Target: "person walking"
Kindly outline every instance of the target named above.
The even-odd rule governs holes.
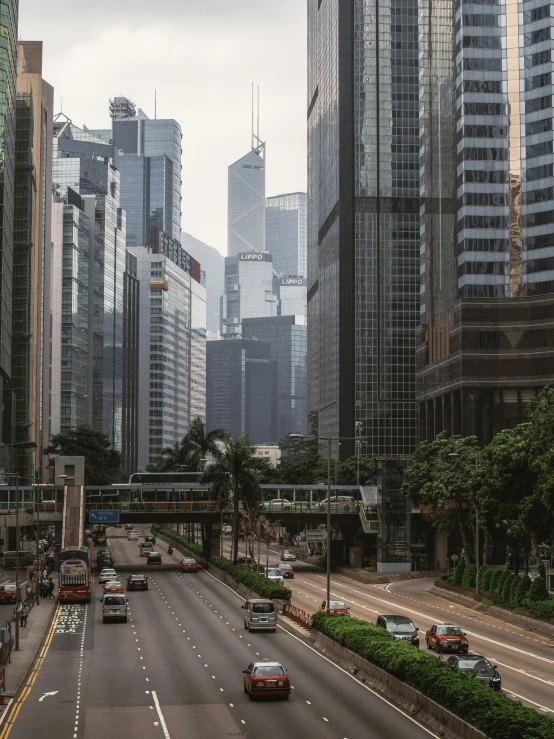
[[[54,584],[52,578],[49,578],[49,583],[47,589],[47,597],[50,599],[54,598]]]
[[[27,604],[25,602],[21,608],[20,615],[20,626],[22,627],[26,627],[27,625],[27,620],[29,612],[29,608]]]

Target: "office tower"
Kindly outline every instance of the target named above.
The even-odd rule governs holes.
[[[228,167],[228,256],[233,257],[243,252],[266,252],[265,241],[266,236],[265,179],[265,143],[253,134],[251,151]]]
[[[387,455],[410,454],[417,442],[418,427],[415,397],[415,334],[419,312],[419,206],[418,5],[416,0],[393,0],[385,5],[370,0],[308,0],[308,189],[310,200],[308,224],[308,409],[318,412],[320,434],[353,437],[357,433],[368,438],[367,453]],[[355,443],[347,440],[340,447],[341,458],[355,453]]]
[[[276,393],[273,397],[271,440],[276,441],[283,439],[290,433],[307,433],[307,366],[306,362],[307,346],[307,328],[303,316],[286,315],[267,318],[252,318],[244,319],[242,325],[242,334],[244,339],[254,339],[269,343],[275,375],[274,389]]]
[[[222,298],[222,305],[221,332],[223,336],[230,337],[241,335],[241,321],[245,318],[277,315],[277,299],[273,292],[273,280],[274,274],[271,254],[259,252],[241,252],[234,256],[225,258],[225,273],[224,294]]]
[[[123,367],[123,287],[126,264],[125,249],[125,214],[120,206],[120,177],[113,161],[113,146],[73,124],[71,120],[59,115],[54,122],[53,177],[53,193],[54,201],[52,231],[54,254],[53,280],[54,309],[61,318],[61,325],[53,324],[53,374],[61,386],[55,390],[62,403],[55,425],[53,408],[52,433],[83,423],[105,431],[116,449],[121,450],[122,441]],[[88,267],[86,305],[83,278],[84,260]],[[65,270],[64,259],[70,260],[74,271]],[[56,205],[74,206],[71,213]],[[68,228],[64,230],[64,219],[68,220]],[[82,343],[86,332],[86,346]]]
[[[142,469],[159,458],[163,450],[181,440],[188,430],[194,416],[205,417],[205,334],[206,308],[205,289],[199,284],[200,264],[197,277],[176,264],[165,253],[154,253],[143,246],[127,250],[136,258],[136,274],[139,281],[139,314],[138,451],[137,468]]]
[[[138,470],[138,414],[139,392],[139,350],[140,328],[139,318],[140,312],[140,283],[137,271],[137,258],[127,250],[126,255],[126,267],[124,276],[123,295],[123,345],[124,349],[123,358],[123,410],[122,433],[122,468],[125,474],[129,475]]]
[[[94,130],[89,132],[99,138],[113,143],[116,159],[115,163],[121,174],[121,206],[127,214],[127,246],[154,246],[158,231],[179,243],[181,228],[181,146],[182,136],[180,124],[172,119],[151,119],[139,108],[136,115],[128,115],[136,111],[134,104],[125,97],[117,97],[110,101],[111,130]]]
[[[206,287],[207,303],[207,329],[215,332],[219,331],[221,322],[221,299],[224,288],[224,256],[216,249],[198,240],[186,232],[181,232],[181,244],[202,266],[202,270],[205,276],[201,279],[201,283]]]
[[[277,315],[282,316],[293,316],[306,317],[307,307],[307,279],[294,275],[282,277],[273,277],[273,291],[277,301]]]
[[[420,403],[420,438],[432,438],[439,432],[477,434],[481,443],[488,443],[497,431],[525,420],[525,408],[535,390],[552,383],[553,337],[550,321],[554,308],[554,189],[553,116],[551,78],[552,48],[550,6],[498,0],[456,8],[455,17],[448,3],[431,4],[425,0],[421,4],[420,71],[422,80],[421,111],[421,238],[422,260],[421,287],[421,329],[418,345],[418,399]]]
[[[271,345],[267,342],[248,339],[235,339],[224,341],[207,341],[207,426],[209,430],[221,428],[234,437],[247,434],[253,444],[268,443],[272,438],[272,396],[275,397],[274,387],[275,375],[271,359]]]
[[[266,198],[266,250],[273,255],[274,270],[281,276],[290,275],[307,276],[307,193],[298,192]]]
[[[41,475],[43,446],[48,444],[50,429],[50,360],[51,338],[50,332],[51,266],[50,230],[51,222],[53,89],[42,77],[42,42],[19,42],[16,87],[16,123],[14,201],[11,377],[4,387],[3,420],[6,441],[36,444],[36,450],[13,450],[14,467],[26,484],[36,480],[35,470]]]
[[[0,10],[2,21],[0,76],[0,199],[0,400],[3,404],[4,383],[11,377],[12,308],[13,238],[14,199],[15,149],[15,117],[17,50],[18,0],[0,0]],[[3,444],[12,442],[11,434],[7,436],[3,428],[0,428]]]

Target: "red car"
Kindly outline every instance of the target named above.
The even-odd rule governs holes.
[[[196,560],[192,558],[183,558],[181,565],[181,570],[185,572],[196,572],[198,567]]]
[[[458,626],[448,623],[434,625],[426,633],[426,643],[428,649],[435,649],[437,653],[444,652],[450,653],[455,652],[468,653],[469,644],[465,634]]]
[[[4,584],[0,586],[0,603],[17,603],[17,589],[15,584]]]
[[[286,671],[279,662],[264,661],[251,663],[247,669],[243,671],[244,675],[244,692],[249,694],[250,701],[257,697],[263,697],[276,696],[284,699],[288,699],[290,694],[290,683]]]

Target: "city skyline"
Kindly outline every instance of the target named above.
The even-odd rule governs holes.
[[[268,148],[267,196],[306,190],[306,62],[305,51],[306,9],[296,0],[283,0],[277,5],[266,0],[242,0],[231,7],[220,0],[181,3],[159,2],[153,19],[148,2],[134,2],[132,23],[125,6],[104,1],[74,13],[74,5],[66,0],[57,3],[54,15],[46,3],[28,0],[20,6],[19,38],[44,41],[44,75],[55,82],[54,113],[65,109],[76,125],[100,129],[109,127],[108,99],[120,95],[128,96],[154,119],[154,96],[157,89],[157,117],[177,119],[183,131],[183,230],[226,255],[227,233],[227,167],[242,156],[248,148],[251,125],[251,82],[260,87],[260,130]],[[110,24],[93,23],[101,9],[109,10]],[[64,24],[64,55],[59,54],[60,17]],[[81,65],[82,54],[95,59],[94,65]],[[225,110],[225,136],[221,136],[221,110]],[[205,28],[209,23],[211,43],[206,43]],[[87,95],[75,95],[74,89],[87,89]],[[82,36],[83,20],[87,28],[86,38]],[[281,58],[279,65],[273,64],[277,55]],[[111,54],[102,53],[109,46]]]

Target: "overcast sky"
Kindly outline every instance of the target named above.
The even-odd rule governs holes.
[[[62,109],[78,126],[109,128],[108,98],[118,95],[128,96],[150,116],[154,118],[154,89],[157,89],[157,117],[177,119],[183,129],[183,208],[182,229],[225,253],[227,246],[227,166],[247,152],[250,146],[251,108],[251,81],[260,86],[260,137],[267,141],[266,195],[306,190],[306,4],[304,0],[75,0],[20,0],[19,38],[44,41],[43,75],[55,88],[55,113]]]

